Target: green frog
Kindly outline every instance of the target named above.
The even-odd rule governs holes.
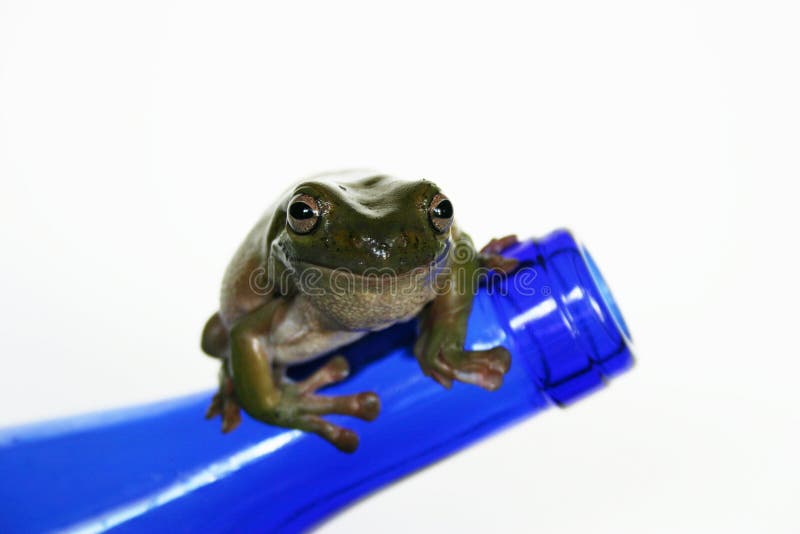
[[[515,235],[493,240],[478,253],[469,237],[454,224],[454,206],[437,185],[428,180],[406,181],[367,171],[345,171],[314,176],[292,188],[258,221],[235,254],[224,276],[219,310],[206,322],[200,345],[206,354],[222,359],[219,388],[205,417],[221,416],[223,433],[233,430],[240,423],[240,407],[254,418],[269,424],[317,434],[344,452],[353,452],[358,447],[358,435],[323,418],[327,414],[342,414],[370,421],[379,416],[380,402],[374,391],[342,396],[319,396],[317,390],[347,377],[349,370],[346,358],[336,355],[301,382],[286,377],[286,367],[321,357],[366,335],[418,317],[418,336],[413,349],[422,371],[448,389],[457,380],[491,390],[499,388],[510,365],[510,353],[501,346],[472,352],[464,349],[467,322],[482,270],[509,272],[516,267],[516,260],[501,256],[501,250],[517,241]]]

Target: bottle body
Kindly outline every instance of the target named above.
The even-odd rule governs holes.
[[[351,362],[352,377],[325,390],[332,395],[374,390],[382,398],[382,413],[374,423],[332,415],[330,419],[359,433],[362,441],[356,454],[343,454],[316,436],[268,426],[246,418],[239,429],[227,436],[201,418],[210,395],[201,395],[141,409],[0,432],[0,531],[38,531],[68,528],[89,533],[114,528],[123,531],[201,530],[206,531],[303,531],[325,517],[371,491],[451,453],[513,421],[531,415],[553,403],[564,404],[592,389],[633,362],[627,332],[615,305],[586,251],[562,230],[539,240],[527,240],[506,252],[522,260],[521,270],[512,277],[487,284],[475,298],[465,347],[478,349],[503,344],[512,352],[512,366],[499,391],[489,392],[458,382],[448,391],[421,373],[411,350],[415,335],[414,323],[399,325],[363,339],[342,351]],[[531,278],[527,282],[521,279],[523,271]]]

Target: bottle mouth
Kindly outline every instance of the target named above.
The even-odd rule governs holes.
[[[592,280],[597,289],[599,295],[603,304],[608,312],[608,316],[611,317],[617,327],[629,343],[632,341],[632,337],[622,314],[617,303],[600,270],[587,248],[581,244],[580,250],[585,262]]]

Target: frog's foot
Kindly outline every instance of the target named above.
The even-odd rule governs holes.
[[[226,376],[220,379],[220,386],[218,391],[214,396],[208,409],[205,415],[206,419],[211,419],[220,414],[222,421],[222,432],[227,433],[235,429],[241,423],[241,411],[236,396],[232,379]]]
[[[501,252],[511,246],[519,242],[516,235],[508,235],[501,238],[494,238],[481,249],[479,258],[481,266],[490,269],[506,274],[514,271],[519,264],[519,260],[502,256]]]
[[[505,373],[509,370],[511,361],[509,351],[502,346],[480,351],[467,351],[462,349],[463,343],[456,339],[458,335],[450,337],[444,328],[420,335],[414,347],[414,352],[424,373],[446,388],[450,388],[454,380],[476,385],[490,391],[498,389],[502,384]]]
[[[354,452],[359,444],[358,435],[351,431],[324,420],[321,415],[336,414],[347,415],[368,421],[374,420],[380,412],[380,401],[377,395],[371,392],[332,397],[316,395],[317,390],[348,377],[349,367],[347,360],[341,356],[335,356],[306,380],[296,383],[285,383],[281,385],[281,395],[280,400],[272,413],[263,418],[267,422],[281,426],[298,429],[317,434],[344,452]]]

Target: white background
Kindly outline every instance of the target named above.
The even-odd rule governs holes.
[[[320,532],[486,531],[533,532],[798,532],[800,417],[798,326],[797,182],[800,139],[800,12],[793,2],[563,2],[460,4],[290,3],[46,2],[0,2],[0,359],[0,421],[3,425],[165,398],[214,387],[217,364],[198,350],[199,330],[215,307],[222,271],[235,248],[264,208],[293,180],[317,171],[364,165],[409,178],[427,177],[439,183],[453,200],[461,224],[479,242],[513,231],[527,237],[568,225],[589,245],[612,286],[638,345],[638,366],[607,389],[566,410],[550,410],[382,492],[327,523]]]

